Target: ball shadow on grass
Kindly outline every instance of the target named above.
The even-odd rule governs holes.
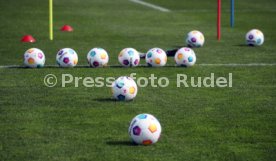
[[[100,102],[116,102],[118,101],[112,98],[96,98],[93,100]]]
[[[117,102],[124,102],[128,103],[129,102],[133,102],[134,100],[120,101],[113,98],[95,98],[94,101],[101,102],[112,102],[116,103]]]
[[[255,47],[253,45],[241,44],[237,44],[233,46],[237,47]]]
[[[137,146],[137,144],[135,144],[130,141],[107,141],[106,144],[110,146]]]
[[[80,65],[78,65],[72,68],[64,68],[56,66],[51,65],[47,65],[43,67],[39,68],[33,68],[22,66],[14,65],[16,66],[10,65],[12,66],[8,66],[0,67],[1,70],[1,68],[12,69],[21,69],[25,70],[26,68],[26,70],[41,69],[61,69],[66,70],[75,69],[79,69],[84,68],[94,70],[98,68],[92,68],[88,66]],[[138,68],[159,69],[157,68],[162,69],[158,67],[149,67],[149,66],[145,64],[141,64],[138,66],[134,68]],[[115,68],[126,69],[130,69],[130,67],[124,67],[116,65],[111,65],[103,68]],[[175,67],[175,65],[174,65],[167,64],[163,67],[161,68],[165,68]],[[100,67],[99,69],[101,69]]]

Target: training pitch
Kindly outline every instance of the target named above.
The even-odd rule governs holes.
[[[54,0],[54,41],[49,40],[49,12],[48,0],[0,0],[0,134],[0,161],[107,161],[111,160],[126,161],[156,160],[175,161],[271,161],[276,159],[276,34],[276,0],[244,0],[235,2],[235,23],[233,28],[230,27],[230,1],[222,1],[221,34],[221,41],[216,40],[216,0],[145,0],[146,4],[133,0]],[[168,57],[167,66],[160,68],[145,67],[145,60],[141,59],[142,66],[134,68],[120,68],[117,56],[123,48],[132,47],[143,53],[154,46],[167,50],[185,46],[184,40],[187,33],[194,29],[202,31],[206,40],[203,47],[194,49],[197,57],[197,63],[192,68],[175,67],[173,57]],[[117,77],[130,74],[135,72],[137,77],[150,77],[152,73],[158,78],[167,77],[171,83],[166,87],[138,87],[138,93],[134,101],[124,102],[113,101],[110,87],[86,87],[80,82],[77,88],[72,82],[63,87],[60,81],[52,88],[45,86],[44,77],[49,74],[53,74],[61,81],[63,73],[77,77]],[[161,139],[155,144],[150,146],[136,146],[131,143],[128,134],[128,129],[131,119],[141,113],[150,113],[158,119],[162,127]],[[229,72],[232,78],[232,87],[177,87],[177,74],[198,78],[210,77],[212,73],[217,77],[229,78]],[[32,47],[40,48],[46,55],[46,67],[38,69],[22,68],[24,51]],[[86,56],[89,50],[94,47],[102,47],[110,54],[109,67],[96,69],[88,67]],[[75,68],[58,68],[55,61],[58,50],[66,47],[72,48],[78,53],[79,61]],[[260,29],[265,34],[265,43],[259,47],[250,47],[245,45],[245,33],[254,28]],[[20,39],[27,34],[32,34],[36,39],[37,43],[21,43]],[[74,27],[74,31],[70,33],[61,32],[60,28],[66,23]]]

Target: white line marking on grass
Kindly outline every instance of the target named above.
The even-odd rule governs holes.
[[[22,66],[16,65],[7,65],[5,66],[0,66],[0,70],[2,68],[18,68]]]
[[[141,0],[129,0],[132,2],[146,6],[154,9],[157,10],[164,12],[170,12],[170,10],[166,8],[153,4],[146,2],[145,2]]]
[[[198,66],[209,66],[226,67],[254,67],[271,66],[276,66],[276,63],[256,63],[242,64],[234,63],[231,63],[227,64],[195,64]],[[26,67],[18,65],[7,65],[5,66],[0,66],[0,69],[9,68],[26,68]],[[89,68],[89,66],[87,65],[78,65],[74,68]],[[47,65],[44,67],[53,68],[61,68],[57,65]],[[123,67],[120,65],[110,65],[106,67]],[[168,67],[176,67],[176,65],[165,65]],[[143,64],[142,64],[138,66],[140,66],[141,67],[147,67],[147,65]]]
[[[216,10],[206,9],[190,9],[182,10],[184,9],[180,10],[179,9],[177,10],[173,10],[173,12],[186,13],[214,13],[212,12],[216,13],[217,12]],[[256,11],[256,10],[250,10],[245,9],[241,10],[237,10],[234,12],[239,13],[256,13]],[[272,13],[276,12],[276,10],[270,9],[272,10],[262,10],[257,11],[259,13]],[[228,13],[231,11],[229,10],[223,10],[222,13]]]
[[[276,63],[266,64],[268,63],[255,63],[243,64],[232,63],[228,64],[197,64],[200,66],[222,66],[229,67],[227,66],[232,67],[244,67],[242,66],[246,67],[250,67],[263,66],[276,66]]]

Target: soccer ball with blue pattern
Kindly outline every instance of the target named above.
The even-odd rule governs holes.
[[[247,33],[245,39],[246,37],[246,41],[247,45],[254,46],[261,46],[264,42],[264,36],[262,32],[263,31],[261,31],[257,29],[253,29],[251,30]]]
[[[204,44],[205,40],[204,36],[200,31],[194,30],[192,31],[191,31],[187,34],[186,41],[187,45],[190,47],[194,48],[197,47],[195,48],[202,47]]]
[[[109,59],[108,53],[104,49],[100,48],[94,48],[90,50],[87,55],[88,65],[89,63],[90,67],[102,67],[107,66]]]
[[[140,60],[140,56],[137,50],[133,48],[126,48],[122,50],[118,56],[118,59],[121,65],[125,67],[135,67],[139,65]]]
[[[140,114],[135,117],[132,120],[129,127],[128,132],[131,139],[135,144],[146,145],[150,145],[155,143],[159,140],[161,133],[162,129],[160,124],[159,122],[153,115],[149,114]]]
[[[126,76],[121,76],[114,81],[112,85],[112,91],[113,97],[117,100],[122,101],[126,101],[134,99],[136,97],[138,89],[137,86],[136,82],[130,77]]]
[[[167,61],[167,56],[165,52],[165,51],[160,48],[153,48],[149,50],[146,55],[146,64],[147,62],[148,66],[155,67],[161,67],[166,65]]]
[[[183,47],[184,48],[180,48],[176,53],[174,58],[177,65],[180,66],[189,67],[194,65],[196,61],[196,56],[194,52],[191,48]]]
[[[57,64],[61,67],[73,67],[77,65],[78,61],[78,56],[77,54],[73,49],[69,48],[64,48],[60,50],[59,50],[57,54],[56,59]]]

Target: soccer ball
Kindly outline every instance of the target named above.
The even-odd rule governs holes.
[[[73,49],[69,48],[64,48],[60,50],[59,50],[56,57],[57,64],[61,67],[73,67],[77,65],[78,61],[78,56],[77,54]]]
[[[139,65],[140,60],[140,56],[138,52],[133,48],[126,48],[122,50],[118,56],[118,59],[121,65],[125,67],[135,67]]]
[[[167,56],[163,49],[157,48],[153,48],[149,50],[146,55],[146,62],[148,65],[149,66],[158,67],[165,66],[167,61]]]
[[[34,68],[39,68],[44,66],[45,62],[45,56],[43,52],[39,49],[35,48],[30,48],[32,49],[28,49],[24,54],[24,63],[27,67]]]
[[[245,39],[246,37],[246,41],[247,45],[256,46],[261,46],[264,42],[264,36],[262,32],[263,31],[261,31],[257,29],[253,29],[251,30],[247,33]]]
[[[112,85],[112,91],[113,97],[117,100],[122,101],[126,100],[126,101],[134,99],[136,97],[138,89],[137,86],[136,82],[130,77],[125,76],[121,76],[114,81]]]
[[[100,67],[107,66],[108,60],[109,62],[109,57],[107,52],[104,49],[100,48],[94,48],[90,50],[87,55],[88,64],[92,67]]]
[[[176,53],[174,58],[177,65],[180,66],[189,67],[194,65],[196,61],[196,56],[194,52],[191,48],[183,47],[184,48],[180,48]]]
[[[149,114],[140,114],[135,117],[132,120],[128,129],[129,135],[132,141],[137,144],[146,145],[150,145],[156,143],[159,139],[162,131],[161,126],[159,122],[153,115]]]
[[[203,34],[199,31],[195,30],[191,31],[190,31],[187,36],[186,41],[186,42],[189,47],[202,47],[204,44],[205,39]]]

